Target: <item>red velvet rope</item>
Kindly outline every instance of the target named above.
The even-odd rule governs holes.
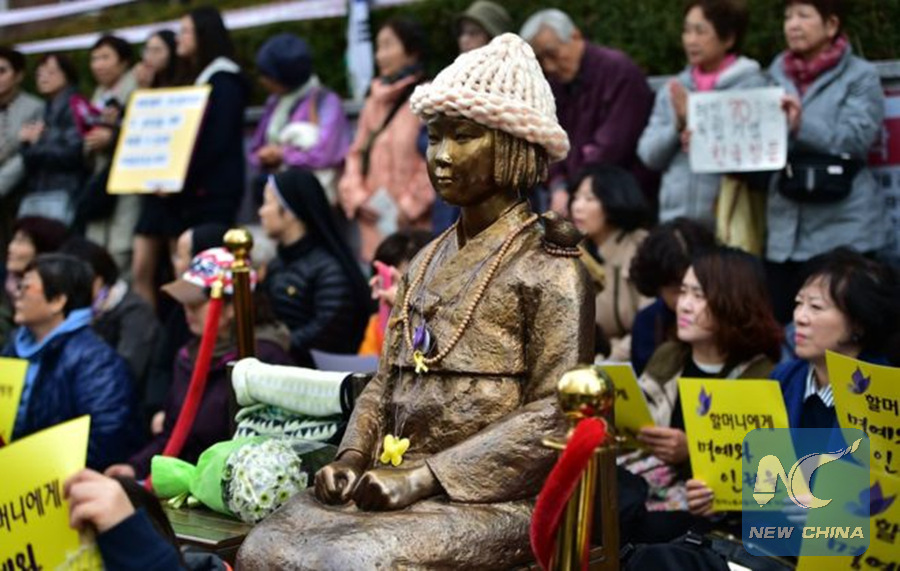
[[[204,393],[218,332],[219,324],[223,302],[222,297],[212,297],[209,302],[209,307],[202,337],[193,372],[183,405],[168,441],[162,453],[163,456],[177,457],[181,452],[194,423]],[[146,487],[152,490],[152,479],[148,477]]]
[[[575,490],[579,480],[594,452],[603,442],[606,436],[606,422],[597,418],[588,418],[579,422],[565,449],[549,475],[538,497],[531,522],[530,537],[533,552],[542,569],[548,569],[554,552],[557,530],[569,499]],[[583,555],[582,568],[587,570],[587,558],[588,554],[587,549]]]

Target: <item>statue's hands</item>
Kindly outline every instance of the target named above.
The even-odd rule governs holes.
[[[410,469],[375,469],[367,471],[360,479],[353,496],[355,503],[361,510],[372,511],[386,511],[402,509],[420,500],[436,495],[441,490],[440,485],[428,466],[424,465],[419,467]]]
[[[327,465],[318,471],[315,476],[315,493],[317,500],[327,504],[346,504],[349,500],[356,487],[360,476],[365,469],[367,461],[362,454],[353,450],[348,450],[337,460]]]

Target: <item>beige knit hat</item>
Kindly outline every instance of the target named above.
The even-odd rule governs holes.
[[[440,72],[432,83],[418,86],[409,100],[413,112],[423,119],[439,114],[464,117],[486,126],[500,130],[544,147],[552,162],[564,159],[570,147],[567,135],[558,123],[554,97],[531,47],[517,35],[508,33],[495,38],[486,46],[462,54],[449,66]]]

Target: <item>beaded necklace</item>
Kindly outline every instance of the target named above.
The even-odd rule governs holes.
[[[463,320],[452,335],[448,344],[440,350],[438,354],[430,357],[426,356],[433,346],[431,335],[424,322],[416,328],[415,335],[411,330],[410,308],[412,304],[413,294],[420,286],[439,247],[449,235],[457,229],[458,221],[445,231],[433,242],[422,261],[419,271],[410,284],[404,297],[401,314],[399,321],[403,329],[403,335],[408,349],[413,352],[413,359],[417,379],[433,365],[445,358],[458,342],[473,317],[476,308],[483,297],[490,282],[494,276],[515,238],[540,218],[537,214],[533,214],[506,238],[497,252],[484,278],[478,286],[473,300],[469,303]],[[380,460],[382,464],[397,466],[402,463],[404,454],[411,444],[408,438],[401,438],[405,421],[395,418],[395,429],[397,436],[390,434],[384,436]]]
[[[534,214],[518,227],[505,239],[490,266],[485,277],[478,286],[474,297],[467,308],[462,321],[450,338],[449,342],[436,355],[429,357],[426,354],[431,344],[430,333],[424,323],[415,329],[415,337],[411,329],[410,309],[413,293],[420,285],[439,247],[448,235],[457,230],[458,221],[438,237],[430,247],[424,258],[419,270],[408,288],[404,299],[400,319],[407,348],[413,352],[413,360],[417,374],[428,371],[428,367],[439,362],[448,355],[458,342],[473,317],[476,308],[509,249],[514,239],[538,219],[538,215]]]

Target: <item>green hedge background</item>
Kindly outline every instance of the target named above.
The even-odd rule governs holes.
[[[567,11],[590,40],[626,51],[650,75],[674,74],[685,65],[680,39],[683,3],[679,0],[500,0],[509,10],[517,29],[533,11],[548,7],[557,7]],[[349,93],[344,62],[346,43],[346,18],[286,23],[238,31],[233,34],[242,64],[251,76],[254,72],[253,59],[256,51],[268,37],[280,32],[293,32],[307,39],[315,51],[317,73],[325,83],[345,96]],[[871,60],[900,59],[900,0],[844,0],[850,9],[846,19],[846,29],[856,52]],[[453,30],[454,15],[464,10],[472,0],[424,0],[417,3],[397,7],[374,10],[372,14],[373,37],[379,25],[392,16],[409,16],[419,21],[429,31],[430,49],[428,70],[432,75],[453,60],[457,50]],[[194,4],[154,0],[108,9],[98,15],[67,19],[44,33],[9,35],[2,41],[15,42],[46,37],[54,37],[177,18]],[[747,0],[751,13],[750,29],[744,45],[744,53],[766,65],[784,46],[782,30],[783,0]],[[83,72],[82,86],[87,94],[92,90],[86,51],[74,54]],[[265,3],[236,0],[222,0],[215,3],[221,9]],[[260,103],[265,95],[257,85],[254,94],[254,103]]]

